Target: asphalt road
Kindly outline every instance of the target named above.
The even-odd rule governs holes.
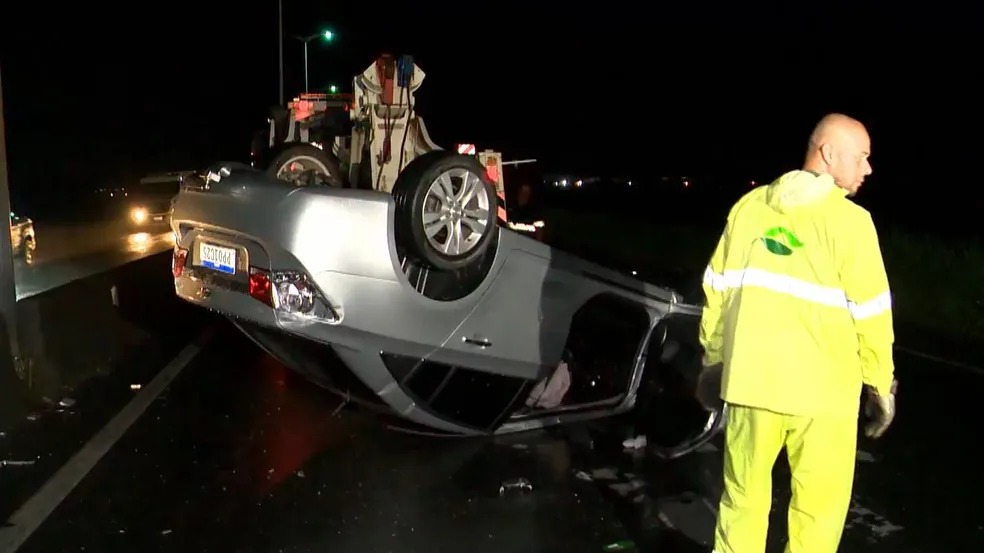
[[[32,265],[26,265],[22,259],[15,259],[15,287],[18,300],[35,295],[73,281],[173,247],[173,235],[164,224],[140,229],[123,220],[104,222],[61,224],[35,223],[37,246]]]
[[[9,539],[24,553],[59,551],[349,551],[361,553],[392,551],[603,551],[614,544],[652,552],[708,552],[720,487],[720,442],[672,463],[621,448],[623,439],[634,434],[630,418],[491,440],[456,440],[404,434],[387,427],[387,420],[350,406],[293,375],[235,331],[227,321],[174,299],[165,253],[114,269],[106,278],[120,289],[120,307],[90,322],[100,337],[78,337],[91,345],[92,363],[83,365],[83,346],[67,346],[78,358],[72,377],[47,376],[72,385],[16,418],[20,423],[0,433],[0,512],[9,522],[0,529],[0,553]],[[893,428],[880,442],[860,438],[854,501],[840,552],[979,552],[984,528],[977,506],[984,489],[978,470],[976,408],[984,391],[984,373],[898,353],[899,413]],[[26,269],[51,276],[18,282],[39,288],[169,248],[166,236],[151,234],[141,238],[121,227],[39,229],[38,263]],[[770,551],[782,551],[789,474],[781,461],[777,466]],[[113,345],[107,336],[133,335],[110,362],[95,359]],[[179,363],[170,362],[190,342],[211,328],[213,335]],[[517,478],[526,478],[533,490],[499,489]],[[57,307],[71,299],[51,296],[46,301]]]
[[[296,377],[220,319],[207,319],[203,324],[219,330],[26,541],[20,551],[26,553],[60,551],[176,551],[311,552],[514,551],[518,552],[605,551],[606,546],[632,544],[636,551],[669,552],[708,551],[721,479],[720,443],[673,463],[622,450],[621,440],[632,433],[627,420],[527,434],[506,439],[464,440],[407,435],[388,428],[386,419],[339,403],[334,397]],[[860,441],[854,501],[840,552],[977,552],[984,534],[976,502],[984,491],[984,479],[978,477],[976,407],[984,382],[979,374],[899,356],[899,414],[891,431],[880,442]],[[781,551],[789,479],[781,461],[777,466],[771,551]],[[499,492],[503,483],[525,477],[533,490]]]

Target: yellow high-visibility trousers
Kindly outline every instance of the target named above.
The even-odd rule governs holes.
[[[812,418],[781,414],[762,409],[729,404],[724,465],[724,485],[715,534],[715,553],[764,553],[772,500],[772,471],[779,453],[785,445],[790,466],[792,495],[788,513],[788,542],[785,553],[837,553],[851,499],[855,466],[858,425],[857,417],[831,418]]]

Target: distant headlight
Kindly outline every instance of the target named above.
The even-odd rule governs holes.
[[[148,217],[148,213],[146,209],[141,207],[142,208],[133,208],[130,213],[130,217],[135,223],[140,224],[145,222]]]

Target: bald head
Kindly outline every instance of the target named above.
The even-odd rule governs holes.
[[[818,123],[810,137],[804,169],[819,173],[831,175],[837,185],[848,191],[849,195],[853,195],[857,192],[866,176],[873,172],[868,160],[871,148],[869,135],[863,124],[855,119],[839,113],[834,113],[826,116]]]

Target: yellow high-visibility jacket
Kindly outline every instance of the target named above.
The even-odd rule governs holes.
[[[863,383],[874,387],[879,393],[888,394],[894,377],[893,348],[894,338],[890,289],[874,225],[869,213],[846,197],[830,176],[792,170],[771,184],[748,192],[732,207],[723,233],[706,270],[703,283],[706,300],[699,330],[707,366],[723,362],[722,399],[726,402],[802,416],[857,416]]]

